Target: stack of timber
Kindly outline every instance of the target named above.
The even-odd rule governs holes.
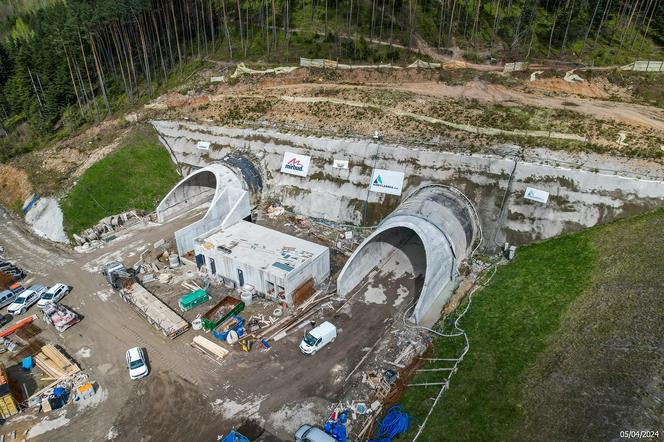
[[[192,344],[204,351],[219,359],[223,359],[224,357],[228,355],[229,351],[207,339],[202,336],[195,336],[193,340]]]
[[[4,365],[0,364],[0,415],[4,420],[18,413],[18,408],[15,400],[10,390],[6,373]]]
[[[120,295],[124,301],[134,306],[139,313],[146,318],[149,323],[166,336],[173,339],[189,329],[190,324],[163,302],[141,285],[137,283],[134,283],[120,290]]]
[[[80,367],[68,359],[65,355],[52,345],[46,345],[42,347],[41,352],[37,353],[34,358],[36,366],[39,368],[50,377],[54,379],[59,379],[70,376],[80,371]]]

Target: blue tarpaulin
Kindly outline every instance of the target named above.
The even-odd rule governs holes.
[[[244,436],[241,434],[234,431],[232,431],[220,442],[249,442],[249,439]]]
[[[21,365],[24,370],[29,371],[34,367],[34,363],[33,358],[32,356],[29,356],[21,360]]]

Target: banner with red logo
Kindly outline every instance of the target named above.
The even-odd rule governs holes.
[[[308,172],[309,167],[311,158],[309,156],[297,154],[290,152],[286,152],[285,151],[281,168],[281,172],[290,174],[302,177],[306,177]]]

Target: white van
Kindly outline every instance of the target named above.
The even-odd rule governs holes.
[[[320,349],[329,343],[335,341],[337,334],[337,328],[331,323],[326,321],[305,334],[304,338],[300,344],[299,348],[304,354],[311,355],[315,354]]]

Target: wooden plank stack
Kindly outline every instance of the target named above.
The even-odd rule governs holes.
[[[205,351],[215,356],[219,359],[222,359],[228,355],[229,351],[207,339],[201,336],[196,335],[193,339],[192,344]]]
[[[60,379],[79,372],[80,368],[78,365],[72,362],[61,352],[54,346],[49,344],[42,347],[40,352],[35,355],[34,360],[36,365],[50,377],[54,379]]]

